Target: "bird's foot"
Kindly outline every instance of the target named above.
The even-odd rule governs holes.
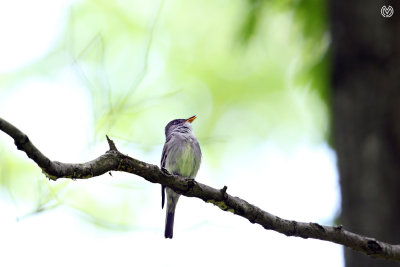
[[[167,169],[165,167],[161,167],[161,171],[166,174],[169,175],[171,175],[171,173],[169,173]]]
[[[196,182],[194,178],[187,178],[188,187],[189,189],[194,187]]]

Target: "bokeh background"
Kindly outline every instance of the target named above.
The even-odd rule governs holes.
[[[85,1],[18,0],[0,3],[0,115],[28,135],[33,143],[49,158],[64,162],[85,162],[108,150],[105,134],[112,138],[121,152],[150,163],[159,164],[164,138],[164,127],[171,119],[199,116],[193,125],[203,152],[203,161],[196,179],[217,189],[228,185],[228,192],[283,218],[333,225],[340,211],[340,196],[335,152],[331,149],[328,74],[330,36],[328,32],[326,1],[269,1],[247,0],[186,1],[182,0],[150,1],[113,1],[99,0]],[[43,266],[68,266],[72,265],[121,266],[145,265],[150,266],[259,265],[282,266],[343,266],[342,246],[326,242],[289,237],[262,228],[200,200],[182,197],[177,208],[174,239],[166,241],[163,236],[165,210],[161,210],[160,186],[126,173],[112,173],[84,181],[60,179],[56,182],[47,180],[36,165],[15,147],[10,136],[0,133],[0,246],[2,266],[22,266],[39,264]]]

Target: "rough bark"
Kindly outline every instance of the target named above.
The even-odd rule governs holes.
[[[107,137],[110,149],[104,154],[90,162],[74,164],[52,161],[42,154],[33,144],[25,134],[8,122],[0,118],[0,130],[12,137],[18,149],[24,151],[42,170],[49,179],[56,180],[60,178],[85,179],[101,175],[109,171],[123,171],[140,176],[150,182],[162,184],[187,197],[196,197],[218,206],[221,210],[230,212],[245,218],[254,224],[259,224],[267,230],[273,230],[288,236],[295,236],[303,238],[311,238],[334,242],[348,247],[375,258],[381,258],[400,262],[400,245],[393,245],[347,231],[341,226],[325,226],[315,223],[309,223],[286,220],[262,210],[240,198],[228,195],[226,185],[221,189],[216,189],[193,180],[169,174],[162,171],[155,165],[149,164],[132,158],[119,152],[113,141]]]
[[[350,230],[373,236],[390,243],[400,243],[400,51],[400,2],[395,1],[358,0],[354,1],[339,0],[331,2],[333,76],[333,132],[338,159],[342,197],[341,223]],[[359,266],[368,267],[399,266],[393,262],[373,261],[349,249],[345,249],[346,267]],[[394,15],[390,18],[383,18],[380,11],[383,5],[394,7]]]

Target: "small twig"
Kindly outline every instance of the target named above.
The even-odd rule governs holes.
[[[118,151],[116,147],[114,142],[107,136],[109,135],[106,135],[106,138],[108,142],[109,146],[110,149],[108,150],[113,151]]]
[[[228,196],[226,192],[227,190],[227,186],[225,185],[220,191],[222,195],[222,197],[224,200],[227,199],[227,195]]]

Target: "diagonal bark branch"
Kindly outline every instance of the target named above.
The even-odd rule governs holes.
[[[162,172],[158,166],[146,163],[130,157],[119,152],[112,140],[107,137],[110,148],[106,153],[89,162],[75,164],[52,161],[45,156],[36,148],[25,134],[8,122],[0,118],[0,130],[12,137],[18,149],[24,151],[42,170],[49,179],[55,180],[63,178],[85,179],[101,175],[109,171],[119,171],[131,173],[142,177],[149,182],[162,184],[171,188],[179,193],[188,197],[196,197],[213,204],[225,211],[229,211],[263,227],[268,230],[273,230],[288,236],[295,236],[305,238],[312,238],[337,243],[374,257],[400,262],[400,245],[393,245],[347,231],[340,226],[325,226],[315,223],[309,223],[286,220],[262,210],[240,198],[229,195],[226,191],[227,187],[216,189],[198,182]]]

